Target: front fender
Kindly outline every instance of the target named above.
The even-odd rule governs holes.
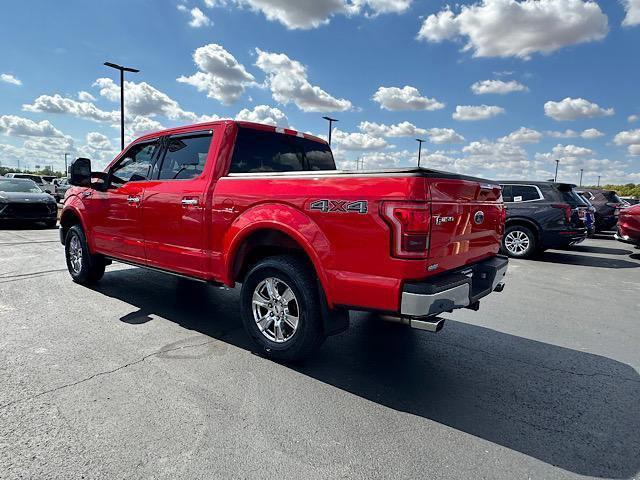
[[[67,218],[71,215],[78,219],[86,236],[89,248],[91,252],[94,252],[94,246],[92,236],[89,234],[87,220],[87,213],[86,208],[78,192],[73,192],[66,196],[60,218],[61,229],[65,226]]]
[[[233,274],[233,267],[235,258],[244,241],[253,233],[259,230],[271,229],[280,231],[293,239],[305,252],[311,261],[326,295],[329,305],[332,306],[330,287],[323,265],[326,259],[331,253],[331,244],[320,228],[308,215],[293,207],[286,205],[271,203],[265,203],[248,209],[235,219],[229,227],[223,241],[224,261],[225,283],[230,285],[234,283]]]

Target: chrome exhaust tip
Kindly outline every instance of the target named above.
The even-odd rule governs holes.
[[[420,319],[416,318],[386,315],[380,315],[383,320],[406,325],[416,329],[428,331],[433,333],[437,333],[444,327],[445,319],[438,317],[431,317]]]

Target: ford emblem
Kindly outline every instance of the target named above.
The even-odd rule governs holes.
[[[476,211],[474,218],[474,222],[479,225],[483,223],[484,221],[485,216],[483,212],[482,211],[478,211],[477,213]]]

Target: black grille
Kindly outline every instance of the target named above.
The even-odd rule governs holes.
[[[17,203],[8,205],[3,214],[8,216],[12,216],[24,218],[39,218],[51,215],[51,211],[47,204],[43,203]]]

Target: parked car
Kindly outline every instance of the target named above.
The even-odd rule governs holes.
[[[0,178],[0,221],[18,221],[43,222],[48,228],[55,228],[57,221],[57,206],[54,198],[50,195],[42,191],[36,183],[30,179],[8,178]]]
[[[502,241],[502,249],[505,254],[517,258],[529,258],[549,248],[564,248],[582,242],[587,236],[584,218],[588,206],[574,190],[575,185],[563,183],[532,181],[500,181],[507,213],[505,231]]]
[[[419,168],[369,171],[337,171],[330,148],[324,140],[292,130],[244,122],[218,121],[149,134],[129,145],[103,172],[92,174],[90,159],[76,159],[70,167],[70,183],[75,186],[66,195],[61,220],[61,237],[71,278],[82,285],[96,282],[103,276],[106,263],[116,260],[206,282],[231,286],[242,282],[240,306],[244,327],[259,349],[279,360],[296,360],[311,354],[328,335],[347,329],[349,308],[390,314],[414,328],[438,332],[445,322],[437,315],[460,308],[478,309],[480,298],[503,288],[508,259],[498,254],[504,221],[504,209],[499,186],[487,180]]]
[[[638,204],[621,210],[618,218],[617,231],[615,235],[616,239],[622,242],[630,243],[640,247],[640,204]]]
[[[57,181],[56,189],[57,193],[57,200],[60,201],[64,199],[67,191],[71,188],[71,186],[68,181],[69,180],[65,177],[58,180]]]
[[[15,172],[5,173],[5,178],[28,179],[34,181],[42,191],[54,196],[56,195],[56,187],[51,183],[46,181],[43,177],[39,175],[23,173]]]
[[[633,197],[628,196],[626,197],[620,197],[621,200],[629,204],[629,206],[636,205],[640,203],[640,199]]]
[[[620,209],[629,205],[613,191],[609,190],[589,189],[579,190],[583,196],[589,200],[591,204],[595,207],[596,227],[596,232],[613,230],[616,226]]]

